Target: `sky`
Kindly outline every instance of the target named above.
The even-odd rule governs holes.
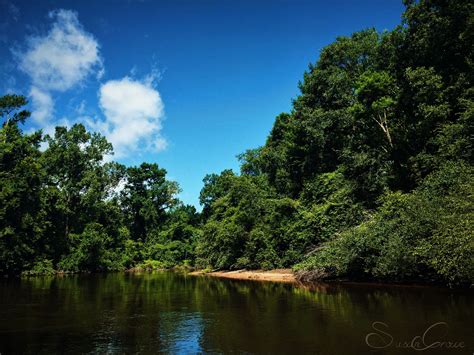
[[[240,171],[236,155],[248,149],[263,145],[277,114],[291,111],[291,102],[299,93],[298,84],[309,64],[317,61],[321,49],[336,39],[362,29],[374,27],[380,31],[393,29],[400,22],[403,6],[400,0],[307,1],[299,0],[132,0],[72,1],[64,0],[20,1],[0,0],[0,95],[12,93],[28,96],[32,118],[24,125],[25,132],[41,129],[46,133],[53,133],[55,126],[82,123],[90,130],[104,134],[114,146],[115,154],[112,159],[127,165],[137,165],[144,161],[157,163],[167,170],[169,179],[177,181],[182,189],[180,196],[183,202],[198,207],[203,176],[230,168]]]

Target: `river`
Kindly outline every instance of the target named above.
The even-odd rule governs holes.
[[[242,353],[293,354],[304,353],[321,354],[473,354],[473,341],[474,299],[472,290],[451,290],[442,288],[370,285],[324,284],[305,286],[265,282],[230,280],[168,272],[149,273],[119,273],[88,275],[74,275],[0,280],[0,354],[104,353]]]

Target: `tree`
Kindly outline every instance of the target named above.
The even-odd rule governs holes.
[[[24,96],[14,95],[7,95],[0,97],[0,116],[4,120],[3,125],[4,126],[12,124],[24,123],[26,119],[30,116],[30,112],[26,110],[20,110],[20,108],[27,105],[28,101]]]
[[[59,261],[61,257],[67,254],[71,245],[70,235],[82,233],[87,224],[99,221],[104,212],[104,205],[111,182],[107,177],[107,167],[103,161],[104,155],[112,153],[112,147],[105,138],[97,133],[88,133],[82,124],[77,124],[68,129],[64,127],[57,127],[54,136],[46,136],[48,147],[40,158],[47,177],[46,183],[42,192],[42,197],[46,215],[47,234],[49,239],[48,244],[53,248],[51,252],[55,261]]]
[[[161,168],[156,164],[143,163],[138,167],[131,167],[126,169],[125,182],[121,195],[121,202],[131,234],[133,240],[145,242],[149,234],[155,229],[162,227],[166,221],[166,214],[168,210],[176,206],[177,202],[176,195],[179,191],[177,183],[166,180],[166,170]]]
[[[44,174],[39,159],[40,154],[39,147],[42,138],[40,132],[36,132],[30,135],[24,135],[19,126],[29,116],[29,112],[20,110],[27,102],[24,97],[12,95],[0,98],[0,113],[3,120],[3,125],[0,129],[0,274],[9,274],[18,273],[32,265],[36,256],[43,251],[42,238],[43,232],[40,196]]]
[[[209,174],[204,177],[203,181],[204,185],[200,193],[200,204],[203,205],[203,218],[206,219],[209,217],[212,212],[212,204],[225,195],[230,187],[235,176],[234,172],[229,169],[222,171],[220,175],[214,174]]]

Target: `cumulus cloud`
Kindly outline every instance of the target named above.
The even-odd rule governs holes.
[[[113,145],[116,156],[120,157],[132,154],[140,150],[155,151],[163,150],[166,146],[166,140],[161,136],[162,122],[164,115],[164,105],[159,93],[153,86],[148,77],[141,81],[126,77],[119,80],[111,80],[102,85],[99,91],[99,103],[105,117],[103,121],[93,123],[96,129],[105,135]]]
[[[39,124],[43,124],[47,122],[49,118],[53,116],[54,105],[53,100],[49,93],[41,90],[34,86],[31,87],[29,95],[32,101],[33,110],[32,114],[32,118]]]
[[[28,38],[26,52],[22,53],[19,66],[31,79],[34,85],[47,90],[53,90],[64,91],[83,81],[88,75],[95,71],[101,73],[102,63],[99,53],[99,45],[93,36],[85,31],[80,23],[76,12],[62,9],[50,12],[49,16],[53,22],[51,30],[44,36]]]
[[[103,66],[99,51],[99,45],[94,36],[84,30],[78,19],[77,13],[73,11],[60,9],[49,13],[49,17],[52,22],[51,28],[48,33],[42,36],[34,36],[27,39],[25,50],[15,52],[19,62],[19,68],[30,77],[32,83],[31,94],[33,106],[38,108],[38,112],[32,113],[40,121],[44,121],[47,113],[52,114],[53,101],[49,95],[49,100],[45,97],[52,91],[65,91],[83,82],[90,74],[95,73],[99,76],[103,73]],[[50,109],[48,113],[46,107]]]
[[[93,75],[99,78],[103,75],[104,69],[101,57],[99,44],[93,35],[87,32],[79,21],[77,13],[69,10],[56,10],[49,13],[51,27],[46,34],[29,37],[23,50],[15,51],[19,69],[28,75],[31,81],[29,94],[32,104],[32,119],[47,133],[54,134],[54,126],[59,124],[68,125],[74,122],[85,122],[90,128],[103,134],[113,144],[116,157],[125,157],[145,151],[159,151],[165,149],[167,142],[161,135],[164,107],[162,99],[155,87],[161,76],[161,72],[154,68],[142,79],[136,79],[134,73],[119,80],[109,80],[101,85],[98,93],[99,103],[103,116],[92,118],[87,116],[85,100],[74,109],[77,116],[72,120],[54,118],[54,102],[52,94],[69,90],[81,85],[87,78]]]

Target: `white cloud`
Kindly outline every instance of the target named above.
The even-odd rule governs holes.
[[[53,100],[48,92],[43,91],[34,86],[31,87],[29,95],[32,101],[33,109],[32,115],[32,119],[34,119],[36,123],[41,124],[45,124],[48,120],[53,115],[54,105]]]
[[[140,151],[160,151],[167,147],[166,140],[161,136],[162,122],[164,115],[164,106],[160,94],[146,78],[142,81],[126,77],[120,80],[111,80],[102,85],[99,92],[99,103],[105,117],[105,121],[93,122],[94,128],[106,136],[113,145],[116,157],[121,157],[136,153]]]
[[[23,50],[14,51],[20,69],[29,76],[31,83],[29,96],[32,102],[33,111],[32,115],[34,122],[42,128],[45,133],[53,134],[55,125],[68,125],[75,122],[85,122],[90,128],[103,134],[113,144],[116,157],[125,157],[145,151],[159,151],[165,149],[167,144],[161,133],[164,116],[164,105],[159,92],[154,88],[161,77],[161,72],[155,68],[147,75],[140,80],[135,78],[136,69],[132,70],[132,77],[127,76],[119,80],[110,80],[101,85],[99,92],[99,105],[104,117],[93,119],[87,116],[85,100],[74,109],[77,117],[72,120],[65,119],[61,121],[54,117],[54,103],[52,93],[70,90],[84,83],[87,78],[94,74],[97,78],[102,77],[104,71],[99,44],[93,35],[85,31],[78,19],[77,12],[61,9],[49,13],[51,29],[43,35],[29,37]]]
[[[75,112],[80,115],[84,115],[86,111],[86,101],[84,100],[83,99],[77,107],[76,105]]]
[[[99,45],[93,35],[85,31],[79,21],[77,12],[61,9],[48,13],[52,23],[49,32],[41,36],[33,36],[26,39],[26,47],[20,51],[14,51],[20,69],[30,77],[31,81],[30,97],[33,105],[32,118],[44,127],[53,118],[54,102],[50,93],[54,91],[63,92],[81,84],[89,75],[94,74],[100,78],[104,71],[99,51]]]
[[[94,72],[102,73],[102,63],[99,53],[99,44],[93,36],[85,31],[80,23],[76,12],[61,9],[49,13],[49,17],[54,21],[51,30],[44,36],[32,37],[27,40],[27,47],[25,52],[21,53],[19,66],[31,79],[34,85],[44,90],[53,90],[64,91],[69,89],[81,82],[90,74]]]

